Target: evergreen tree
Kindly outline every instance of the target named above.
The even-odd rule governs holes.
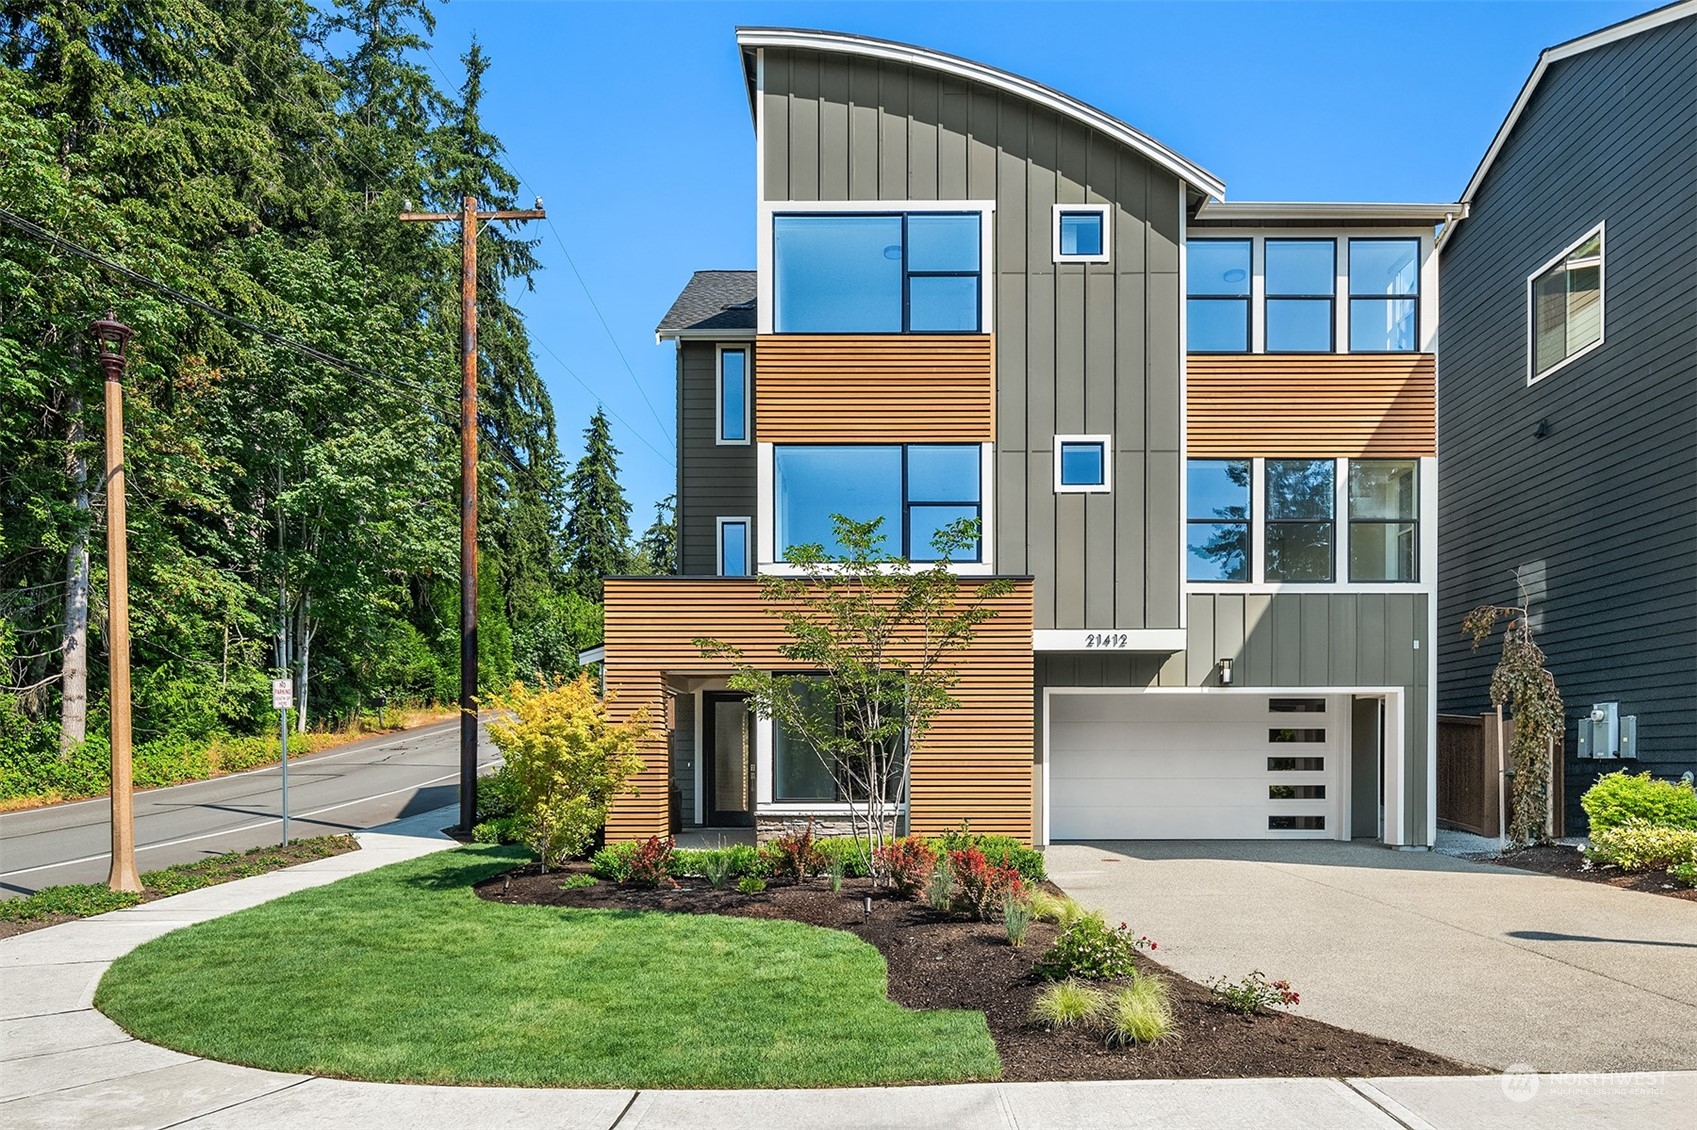
[[[651,575],[672,575],[678,572],[678,542],[676,512],[676,494],[667,496],[656,503],[654,520],[637,543],[634,566],[641,573]]]
[[[568,515],[565,534],[571,585],[581,596],[600,602],[604,578],[622,573],[629,569],[630,509],[618,480],[617,449],[613,446],[608,419],[599,406],[585,431],[585,451],[567,482]]]

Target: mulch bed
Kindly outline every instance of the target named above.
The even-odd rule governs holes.
[[[1548,844],[1533,846],[1489,859],[1504,866],[1685,900],[1697,903],[1697,889],[1679,884],[1663,870],[1644,872],[1627,872],[1611,864],[1587,865],[1581,852],[1570,846]]]
[[[1169,978],[1180,1040],[1156,1047],[1108,1048],[1094,1035],[1070,1030],[1051,1032],[1029,1023],[1029,1012],[1042,983],[1032,969],[1058,933],[1053,924],[1033,923],[1024,947],[1009,946],[1002,926],[934,912],[921,903],[897,899],[860,880],[848,880],[838,895],[824,883],[776,885],[757,895],[702,887],[654,890],[599,882],[591,887],[562,891],[565,875],[586,871],[582,864],[542,876],[533,863],[478,884],[477,894],[494,902],[582,908],[660,911],[789,920],[848,931],[876,947],[887,961],[890,998],[912,1009],[964,1009],[984,1012],[1008,1081],[1168,1078],[1315,1077],[1475,1074],[1481,1069],[1403,1045],[1290,1014],[1244,1018],[1213,1003],[1207,989],[1140,955],[1138,965]]]

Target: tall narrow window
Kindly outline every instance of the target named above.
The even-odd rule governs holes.
[[[1349,348],[1356,352],[1402,352],[1418,350],[1419,243],[1417,239],[1373,238],[1349,240]]]
[[[1330,352],[1334,345],[1334,300],[1336,280],[1335,244],[1333,240],[1268,239],[1265,243],[1265,348],[1267,352]]]
[[[1266,519],[1266,580],[1271,581],[1324,583],[1333,580],[1335,517],[1335,463],[1331,460],[1267,459],[1265,465]]]
[[[1529,291],[1532,355],[1530,380],[1536,380],[1570,358],[1603,340],[1603,230],[1601,225],[1530,280]]]
[[[1250,580],[1251,465],[1249,460],[1192,460],[1188,461],[1187,578],[1192,581],[1246,582]]]
[[[749,352],[742,348],[721,348],[718,354],[717,436],[717,442],[721,444],[747,444],[749,440],[749,410],[750,404],[747,357]]]
[[[1411,460],[1355,460],[1349,463],[1349,579],[1353,582],[1411,582],[1417,580],[1418,543],[1418,462]]]
[[[746,517],[720,518],[718,522],[718,538],[719,574],[723,576],[746,576],[750,574],[749,551],[749,539],[750,520]]]
[[[1187,300],[1187,349],[1193,352],[1248,352],[1250,345],[1250,302],[1251,240],[1194,239],[1187,242],[1188,295]]]

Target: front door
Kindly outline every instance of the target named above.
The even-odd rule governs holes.
[[[705,788],[707,825],[714,827],[751,827],[754,823],[755,775],[753,749],[753,719],[747,708],[744,695],[724,692],[710,692],[703,695],[703,763],[706,769]]]

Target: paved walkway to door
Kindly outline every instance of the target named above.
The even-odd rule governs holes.
[[[1692,1068],[1697,1056],[1697,903],[1425,853],[1395,852],[1376,845],[1330,841],[1103,841],[1053,845],[1047,852],[1049,875],[1070,894],[1158,941],[1160,962],[1195,980],[1263,971],[1270,979],[1288,978],[1302,997],[1301,1014],[1492,1068],[1527,1065],[1539,1071],[1635,1071]]]

